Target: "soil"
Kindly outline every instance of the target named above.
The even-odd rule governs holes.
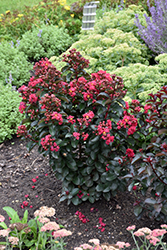
[[[49,160],[38,153],[37,148],[34,148],[29,154],[26,147],[26,142],[15,136],[12,139],[0,144],[0,214],[4,215],[6,219],[6,223],[10,224],[6,213],[3,209],[4,206],[9,206],[16,210],[21,219],[25,210],[28,209],[29,215],[29,219],[34,217],[33,213],[42,206],[46,206],[55,208],[56,213],[54,218],[58,223],[63,225],[67,229],[71,231],[72,235],[67,237],[64,239],[67,244],[65,249],[69,250],[73,249],[83,243],[87,243],[89,239],[96,238],[100,239],[101,243],[115,244],[118,241],[122,241],[129,242],[131,245],[130,250],[134,247],[134,244],[130,233],[125,229],[131,225],[136,225],[137,229],[143,227],[148,227],[151,229],[160,228],[160,225],[164,222],[159,222],[150,219],[146,216],[139,220],[137,220],[133,212],[133,205],[135,201],[135,197],[133,193],[128,192],[120,193],[109,201],[107,201],[103,198],[93,204],[86,202],[77,206],[70,204],[68,207],[66,201],[59,203],[59,199],[61,191],[61,181],[57,180],[56,179],[52,170],[49,166]],[[80,211],[90,221],[84,224],[80,221],[77,215],[75,215],[76,211]],[[102,233],[98,227],[99,223],[98,217],[103,217],[103,222],[106,223],[105,229]],[[26,200],[30,203],[26,208],[21,208],[20,204]],[[37,182],[33,183],[32,179],[36,177],[38,176]],[[24,198],[27,193],[30,198]],[[32,187],[34,185],[34,190]]]

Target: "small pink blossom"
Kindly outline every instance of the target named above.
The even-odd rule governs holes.
[[[131,231],[135,230],[136,226],[134,225],[127,227],[126,230]]]
[[[166,228],[167,230],[167,224],[163,224],[162,226],[161,224],[161,228]]]
[[[35,187],[36,186],[32,185],[32,189],[35,189]]]
[[[2,215],[0,215],[0,222],[3,222],[5,219],[6,218]]]
[[[61,229],[57,231],[54,231],[52,235],[53,235],[54,238],[58,238],[59,237],[60,238],[71,235],[72,234],[71,231],[69,231],[65,229]]]
[[[41,228],[41,233],[42,231],[46,232],[44,231],[49,231],[56,230],[56,231],[61,228],[59,226],[56,222],[48,222],[43,226]]]
[[[37,180],[34,178],[31,180],[35,183]]]
[[[30,196],[27,194],[26,193],[25,198],[28,198]]]

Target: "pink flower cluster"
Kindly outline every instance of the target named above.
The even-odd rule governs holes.
[[[48,147],[49,147],[51,151],[57,151],[55,152],[59,151],[59,147],[60,148],[57,144],[55,141],[54,143],[55,139],[51,138],[51,135],[46,135],[45,137],[41,139],[41,144],[45,151],[49,150],[48,149]]]
[[[57,120],[59,123],[59,125],[62,125],[63,121],[62,115],[61,114],[57,112],[53,112],[51,116],[53,120],[54,119]]]
[[[89,219],[85,217],[86,216],[82,214],[82,213],[78,211],[74,214],[77,215],[78,215],[79,218],[82,223],[86,223],[89,222]]]
[[[101,135],[101,138],[106,141],[107,146],[108,145],[112,142],[114,141],[114,136],[112,136],[110,135],[110,131],[112,128],[112,124],[111,120],[107,120],[106,124],[105,121],[101,122],[100,123],[97,127],[97,130],[96,135]]]
[[[137,124],[138,124],[137,119],[133,116],[135,115],[128,114],[127,111],[124,111],[124,115],[123,119],[118,121],[117,126],[118,129],[122,128],[120,127],[128,128],[128,130],[127,134],[129,135],[133,134],[136,130]]]

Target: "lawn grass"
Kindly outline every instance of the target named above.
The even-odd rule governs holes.
[[[24,10],[24,6],[26,5],[27,6],[32,6],[37,4],[43,0],[25,0],[27,1],[23,0],[0,0],[0,13],[3,13],[7,11],[8,10],[12,11],[17,9],[17,10],[21,11]],[[78,0],[66,0],[67,5],[69,5]]]

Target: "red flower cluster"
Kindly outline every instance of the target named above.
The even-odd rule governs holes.
[[[99,217],[99,219],[100,227],[97,228],[101,229],[101,231],[102,233],[105,229],[106,224],[102,222],[103,218]]]
[[[89,218],[88,220],[81,212],[77,211],[75,214],[76,216],[77,214],[79,218],[82,223],[86,223],[89,222]]]
[[[48,149],[48,147],[49,147],[51,151],[57,151],[55,152],[59,151],[59,149],[60,147],[56,144],[55,139],[51,138],[51,135],[46,135],[45,137],[41,139],[41,144],[45,151],[49,150]]]
[[[111,120],[107,120],[106,124],[105,121],[101,122],[100,123],[97,127],[97,131],[96,135],[102,135],[101,138],[106,141],[107,146],[108,145],[112,142],[114,141],[114,136],[112,136],[110,135],[110,131],[112,128],[112,124]]]
[[[135,155],[133,150],[129,148],[126,150],[126,154],[130,159],[134,157]]]

